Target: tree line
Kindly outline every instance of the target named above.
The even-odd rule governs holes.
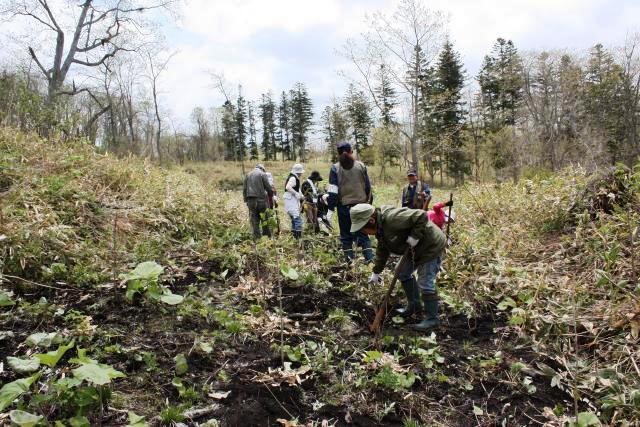
[[[154,27],[145,13],[152,9],[170,9],[172,1],[118,2],[81,1],[72,17],[44,0],[36,2],[5,0],[2,8],[51,35],[39,47],[25,39],[28,61],[20,67],[5,67],[0,74],[0,123],[61,138],[82,136],[101,149],[119,154],[134,153],[162,161],[255,160],[305,161],[309,158],[311,134],[318,132],[325,143],[327,159],[335,157],[335,144],[344,139],[351,141],[358,155],[369,164],[379,164],[382,177],[390,167],[414,167],[431,179],[461,184],[467,179],[518,179],[521,175],[542,170],[554,171],[573,163],[592,168],[621,162],[633,164],[640,153],[638,117],[640,97],[640,60],[637,36],[629,37],[620,48],[608,48],[596,43],[586,54],[562,51],[520,52],[511,40],[498,38],[475,76],[468,75],[453,42],[444,29],[444,14],[427,8],[419,0],[403,0],[393,14],[373,13],[368,19],[369,32],[346,42],[340,52],[354,67],[342,73],[348,84],[345,94],[322,108],[317,118],[305,83],[299,82],[276,95],[270,89],[254,100],[246,99],[240,85],[234,95],[220,76],[213,76],[213,82],[225,99],[221,106],[193,108],[190,131],[184,132],[159,101],[162,76],[173,57],[151,31],[141,38],[141,28]]]

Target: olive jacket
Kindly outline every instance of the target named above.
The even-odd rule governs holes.
[[[377,224],[376,238],[378,242],[373,272],[379,274],[383,271],[390,254],[403,254],[409,245],[405,242],[409,236],[419,241],[413,252],[414,267],[435,259],[442,251],[446,244],[446,238],[441,229],[427,218],[424,211],[406,208],[399,208],[391,206],[382,206],[376,210]]]

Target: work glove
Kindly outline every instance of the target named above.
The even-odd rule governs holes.
[[[452,207],[453,205],[453,200],[448,200],[450,201],[447,201],[444,205],[448,207]]]
[[[369,284],[373,284],[380,285],[383,283],[383,279],[382,278],[379,274],[373,273],[372,273],[368,281]]]
[[[329,210],[330,211],[327,211],[326,217],[330,222],[331,220],[333,215],[333,211]]]
[[[323,200],[325,204],[328,204],[328,199],[329,195],[328,194],[324,194],[322,197],[322,201]]]
[[[419,241],[419,239],[416,239],[410,236],[409,236],[406,241],[408,245],[412,248],[415,248]]]
[[[296,193],[296,198],[300,201],[302,201],[304,198],[303,194],[301,193]]]
[[[272,198],[272,200],[276,203],[277,203],[279,199],[278,198],[275,194]]]

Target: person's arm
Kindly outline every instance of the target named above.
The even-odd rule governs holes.
[[[304,197],[307,202],[311,203],[313,202],[313,198],[312,189],[310,185],[306,180],[302,185],[301,188],[302,193]]]
[[[338,201],[338,190],[339,192],[338,183],[337,170],[334,164],[331,168],[329,175],[329,184],[327,189],[328,195],[328,200],[327,205],[330,210],[334,210],[337,205]]]
[[[246,203],[247,199],[247,190],[248,176],[247,174],[244,178],[243,189],[243,199]]]
[[[372,191],[371,184],[369,179],[367,169],[365,165],[364,168],[364,172],[365,190],[365,194],[366,192],[368,202],[371,203],[372,201]]]
[[[262,177],[262,182],[265,189],[270,200],[273,196],[273,193],[271,185],[270,185],[267,177],[266,174],[262,174],[261,179]]]
[[[288,179],[285,189],[288,192],[294,196],[297,200],[301,200],[302,196],[302,194],[301,193],[296,191],[295,189],[296,181],[296,180],[293,176]]]
[[[429,186],[425,181],[423,184],[423,192],[428,196],[432,195],[431,194],[431,191]]]
[[[373,269],[373,273],[377,274],[381,274],[385,266],[390,255],[390,253],[382,241],[379,240],[376,250],[375,263]]]

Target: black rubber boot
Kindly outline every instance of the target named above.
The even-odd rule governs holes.
[[[430,329],[435,328],[439,326],[438,313],[438,295],[435,293],[422,293],[422,300],[424,305],[424,309],[425,315],[422,321],[412,326],[414,330],[421,331],[427,331]]]
[[[418,316],[422,313],[422,308],[419,296],[419,292],[417,288],[417,284],[414,277],[412,279],[405,281],[401,282],[404,291],[408,302],[406,307],[397,309],[396,312],[398,315],[404,318],[409,318],[415,315]]]

